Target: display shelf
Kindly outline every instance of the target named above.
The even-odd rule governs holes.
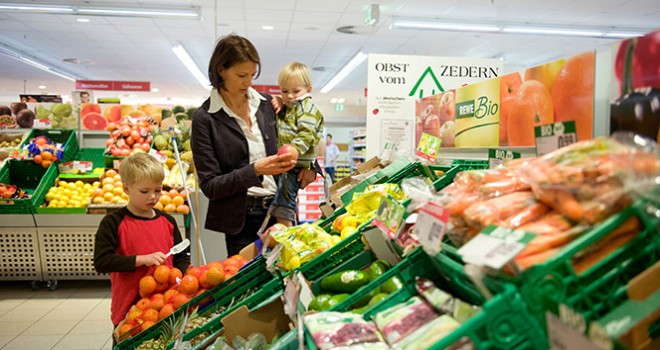
[[[353,173],[366,158],[366,128],[360,128],[350,132],[350,136],[351,140],[349,152],[350,160],[349,158],[350,173]]]
[[[42,267],[39,251],[39,245],[36,227],[1,227],[0,232],[0,281],[21,280],[30,280],[32,281],[43,280]]]

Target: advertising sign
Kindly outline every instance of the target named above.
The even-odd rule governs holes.
[[[367,129],[371,131],[367,141],[367,158],[378,155],[383,146],[381,137],[371,137],[371,132],[380,133],[384,122],[390,120],[408,121],[412,125],[417,125],[416,110],[416,101],[425,97],[431,96],[455,89],[465,84],[469,84],[489,79],[496,78],[501,75],[503,67],[502,61],[497,59],[484,59],[457,57],[447,57],[392,55],[370,54],[368,62]],[[398,149],[412,155],[415,149],[417,134],[411,132],[407,138],[397,145]],[[433,124],[428,127],[434,128]]]
[[[76,80],[76,89],[81,90],[98,90],[121,91],[151,91],[150,82],[121,81],[106,81],[84,80]]]

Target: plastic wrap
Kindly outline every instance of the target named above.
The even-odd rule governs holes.
[[[449,315],[443,315],[434,319],[430,322],[422,326],[393,346],[392,349],[399,350],[406,350],[425,349],[429,348],[456,329],[460,327],[460,323],[455,320]]]
[[[329,349],[334,349],[338,347],[353,346],[357,344],[370,343],[382,343],[382,339],[375,325],[371,322],[365,321],[361,315],[350,313],[328,312],[322,312],[304,316],[304,322],[312,336],[317,347],[322,350]]]
[[[419,297],[413,297],[407,301],[393,306],[379,313],[374,316],[374,321],[385,338],[387,342],[391,345],[397,342],[416,330],[420,327],[436,318],[438,315],[430,306]]]

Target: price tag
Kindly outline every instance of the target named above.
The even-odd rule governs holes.
[[[51,128],[52,125],[51,120],[47,119],[36,120],[35,118],[33,125],[33,128],[44,129]]]
[[[513,159],[521,158],[521,153],[508,150],[496,149],[489,149],[488,153],[489,155],[489,169],[491,169],[504,165],[509,161]]]
[[[281,253],[283,248],[283,244],[278,244],[267,254],[266,259],[266,265],[268,270],[273,272],[275,268],[275,264]]]
[[[118,170],[120,166],[122,159],[114,159],[113,162],[113,169]]]
[[[584,335],[569,325],[563,322],[555,315],[550,312],[546,312],[547,329],[551,348],[559,350],[570,349],[593,350],[597,350],[600,349]]]
[[[541,156],[563,147],[577,142],[577,135],[574,121],[568,121],[566,122],[561,122],[543,125],[535,127],[535,132],[537,155]]]
[[[435,255],[440,252],[442,240],[445,234],[447,223],[449,219],[449,212],[435,202],[429,202],[421,207],[418,212],[418,216],[416,224],[416,231],[420,242],[424,248],[425,251],[431,255]]]
[[[402,225],[403,219],[405,212],[405,208],[389,195],[388,197],[382,200],[378,209],[376,216],[373,221],[375,226],[377,226],[384,234],[388,238],[392,240],[396,238],[398,231]]]
[[[384,146],[380,156],[381,161],[394,161],[395,159],[394,160],[396,153],[397,147],[395,143],[389,142],[384,145]]]
[[[310,287],[306,281],[304,277],[300,271],[297,271],[296,274],[297,277],[300,282],[300,295],[299,299],[302,304],[305,305],[309,305],[309,304],[315,296],[314,295]]]
[[[155,149],[151,148],[148,153],[150,155],[156,159],[161,163],[165,163],[167,161],[168,157],[167,155],[163,154]]]
[[[500,269],[510,261],[514,259],[536,235],[530,234],[523,231],[499,227],[490,225],[457,251],[462,255],[464,262],[472,264],[486,266],[496,269]]]
[[[441,146],[442,139],[432,135],[426,133],[422,133],[421,137],[416,150],[416,155],[431,162],[431,163],[435,163]]]
[[[297,277],[293,274],[288,280],[285,287],[284,294],[284,310],[287,315],[292,319],[296,319],[298,309],[298,305],[300,297],[298,286],[300,284]]]
[[[74,161],[73,160],[72,169],[77,170],[81,172],[91,172],[93,169],[93,162],[85,161]]]

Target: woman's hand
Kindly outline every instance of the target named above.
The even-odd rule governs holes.
[[[300,189],[304,189],[306,186],[315,181],[317,176],[316,177],[317,173],[314,169],[303,169],[299,172],[298,176],[298,180],[300,184]]]
[[[280,112],[283,106],[282,98],[279,96],[273,96],[273,97],[271,101],[272,106],[276,114]]]
[[[146,255],[136,255],[136,267],[143,266],[158,266],[162,264],[166,260],[165,253],[161,252],[156,252]]]
[[[285,172],[292,169],[296,165],[296,160],[286,160],[290,156],[287,154],[285,155],[275,155],[266,157],[261,159],[254,163],[255,172],[257,176],[266,175],[277,175]]]

